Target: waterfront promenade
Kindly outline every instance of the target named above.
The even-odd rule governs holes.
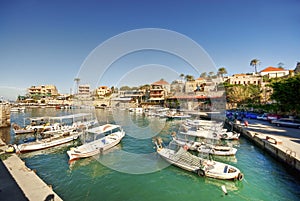
[[[273,156],[296,170],[300,172],[300,129],[296,128],[278,127],[266,121],[262,121],[250,119],[251,120],[247,119],[249,124],[246,128],[243,123],[239,124],[234,124],[234,129],[237,131],[243,133],[241,134],[256,143],[260,147],[265,150]]]
[[[34,170],[29,169],[21,159],[15,154],[11,154],[8,158],[0,162],[0,170],[1,172],[0,177],[1,183],[0,188],[0,194],[1,200],[39,200],[41,201],[46,200],[50,200],[61,201],[62,199],[53,191],[51,186],[47,185],[43,180],[41,180]],[[5,146],[0,148],[5,148]]]

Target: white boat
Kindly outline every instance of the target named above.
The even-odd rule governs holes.
[[[183,123],[186,125],[192,127],[201,127],[205,126],[216,127],[223,127],[223,122],[218,122],[210,120],[206,120],[198,119],[192,120],[188,119]]]
[[[202,138],[220,140],[222,139],[227,140],[238,140],[240,135],[240,134],[235,132],[227,131],[227,129],[219,128],[220,129],[215,128],[193,127],[187,127],[183,126],[182,128],[183,131],[180,132],[180,134],[192,136]]]
[[[191,117],[190,115],[185,115],[182,113],[168,114],[168,113],[164,116],[168,119],[187,119]]]
[[[31,124],[32,125],[28,125],[25,127],[20,127],[18,124],[14,123],[12,125],[13,130],[16,135],[20,134],[24,134],[37,132],[41,132],[51,128],[52,127],[48,124],[35,125]]]
[[[90,136],[92,136],[92,140],[89,140],[84,144],[80,146],[75,148],[71,148],[71,150],[67,151],[67,153],[69,157],[69,161],[72,161],[80,158],[84,158],[92,156],[98,154],[115,146],[120,142],[125,135],[125,133],[123,129],[118,125],[109,124],[105,124],[105,125],[86,130],[84,135],[85,137]]]
[[[88,113],[78,113],[80,114],[64,115],[65,116],[52,117],[46,116],[48,117],[39,117],[29,118],[30,123],[26,127],[22,127],[15,123],[12,126],[15,133],[16,134],[22,134],[38,132],[38,133],[47,131],[52,130],[56,130],[58,129],[57,125],[70,125],[79,127],[80,126],[89,126],[92,124],[96,124],[97,120],[93,118],[92,114]],[[27,119],[24,119],[24,125],[26,120]]]
[[[180,147],[176,149],[172,149],[163,147],[162,146],[159,140],[155,142],[157,149],[157,153],[164,159],[171,164],[172,164],[188,171],[196,173],[200,176],[226,180],[243,180],[243,175],[239,169],[231,165],[215,161],[206,159],[193,155],[186,150],[184,148]]]
[[[180,134],[192,136],[196,137],[209,139],[222,140],[238,140],[240,135],[239,133],[233,132],[221,132],[206,130],[195,130],[197,131],[191,130],[186,131],[188,132],[180,132]]]
[[[134,112],[140,114],[144,113],[143,112],[143,108],[139,107],[135,107],[137,108],[129,108],[129,112]]]
[[[32,151],[40,150],[56,146],[62,144],[78,139],[78,138],[82,133],[82,131],[66,131],[68,132],[64,132],[58,135],[47,137],[49,138],[38,139],[35,141],[27,143],[16,145],[14,145],[14,146],[16,153],[20,153]]]
[[[187,141],[183,139],[178,139],[177,137],[173,136],[173,141],[177,143],[179,145],[183,147],[184,146],[186,146],[186,149],[197,151],[200,153],[215,155],[220,156],[232,156],[236,154],[237,150],[238,149],[229,146],[208,144],[201,142]]]
[[[10,110],[10,112],[24,112],[25,111],[25,107],[12,107]]]

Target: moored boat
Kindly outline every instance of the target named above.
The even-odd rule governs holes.
[[[60,130],[60,128],[59,127],[68,125],[74,127],[85,126],[89,126],[97,123],[97,120],[92,117],[92,114],[88,113],[78,113],[80,114],[64,115],[65,116],[52,117],[46,116],[48,117],[37,117],[29,118],[29,122],[31,122],[26,126],[22,127],[15,123],[13,124],[12,125],[13,130],[16,135],[20,134],[35,133],[39,133],[48,131],[53,130]],[[26,120],[27,119],[24,119],[24,125]]]
[[[197,151],[200,153],[215,155],[220,156],[233,156],[236,154],[237,150],[238,149],[229,146],[219,145],[215,145],[202,142],[186,141],[182,139],[179,139],[174,136],[173,137],[173,141],[177,143],[178,145],[182,146],[186,146],[186,148],[190,150]]]
[[[92,156],[98,154],[111,148],[117,145],[122,139],[125,135],[125,133],[123,129],[118,125],[109,124],[105,124],[105,125],[100,126],[90,129],[89,129],[84,132],[84,136],[83,138],[91,137],[93,139],[91,140],[87,140],[84,144],[80,146],[75,148],[71,148],[67,153],[69,157],[69,161],[72,161],[80,158],[84,158]]]
[[[17,145],[14,145],[14,146],[16,153],[20,153],[32,151],[40,150],[56,146],[62,144],[78,139],[78,138],[82,133],[82,131],[69,131],[67,132],[63,132],[60,134],[53,136],[49,136],[45,138],[39,139],[34,140],[36,141],[21,144]]]
[[[191,154],[187,150],[182,147],[175,146],[176,149],[167,148],[162,146],[161,142],[158,138],[155,142],[157,149],[157,153],[164,159],[171,164],[172,164],[188,171],[196,173],[200,176],[226,180],[243,180],[243,175],[239,169],[231,165],[219,162],[212,160],[205,159]]]

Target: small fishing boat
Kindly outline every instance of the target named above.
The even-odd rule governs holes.
[[[59,127],[66,125],[70,125],[71,127],[90,126],[97,123],[97,119],[93,118],[91,113],[78,113],[80,114],[64,115],[65,116],[52,117],[46,116],[48,117],[37,117],[29,118],[29,122],[30,122],[27,126],[23,127],[22,127],[15,123],[11,125],[16,135],[20,134],[35,133],[39,133],[54,130],[58,130],[62,129]],[[26,124],[25,123],[27,119],[24,119],[24,125]]]
[[[212,160],[202,158],[194,155],[188,152],[187,150],[180,146],[175,146],[174,145],[175,149],[167,148],[162,146],[162,139],[156,139],[155,142],[158,154],[169,163],[191,172],[197,173],[199,176],[227,180],[237,180],[241,181],[243,179],[243,175],[239,169],[235,167],[228,164],[223,163]]]
[[[84,144],[80,146],[75,148],[71,148],[67,153],[69,157],[69,161],[72,161],[80,158],[84,158],[92,156],[103,152],[117,145],[122,139],[125,135],[125,133],[123,129],[118,125],[108,124],[107,124],[90,129],[89,129],[84,132],[84,137],[87,138],[91,137],[93,139],[89,140],[88,138]]]
[[[182,113],[177,113],[173,114],[167,114],[164,116],[168,119],[177,119],[181,120],[182,119],[186,119],[192,117],[190,115],[186,115]]]
[[[23,134],[38,132],[40,132],[50,129],[51,127],[53,127],[48,124],[34,125],[35,124],[28,125],[25,127],[21,127],[17,124],[16,123],[12,124],[12,126],[13,130],[16,135]]]
[[[192,120],[188,119],[184,122],[184,125],[191,127],[199,127],[208,126],[212,127],[210,126],[217,127],[223,127],[223,122],[219,122],[210,120],[196,119]]]
[[[202,138],[220,140],[238,140],[240,135],[239,133],[235,132],[228,131],[225,129],[220,128],[218,129],[209,128],[199,127],[186,127],[184,126],[180,129],[182,130],[180,133],[180,134],[197,137]]]
[[[197,151],[200,153],[215,155],[220,156],[233,156],[236,154],[237,150],[238,149],[229,146],[219,145],[208,144],[203,142],[187,141],[186,141],[183,139],[178,139],[177,137],[173,136],[173,141],[177,143],[178,145],[182,146],[186,146],[186,149]]]
[[[25,107],[12,107],[10,110],[10,112],[24,112],[25,111]]]
[[[40,139],[38,138],[34,141],[17,145],[15,144],[14,146],[16,153],[20,153],[39,150],[45,149],[56,146],[62,144],[78,139],[78,138],[82,133],[82,131],[72,130],[74,131],[69,131],[63,132],[59,134],[52,136],[53,135],[48,136],[44,136],[44,138]]]

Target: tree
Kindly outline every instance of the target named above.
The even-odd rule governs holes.
[[[128,91],[132,89],[128,86],[123,86],[119,88],[121,89],[119,90],[124,91]]]
[[[250,62],[250,66],[254,67],[255,69],[255,74],[257,74],[257,65],[259,65],[261,63],[260,60],[256,59],[252,59]]]
[[[150,90],[150,85],[148,84],[143,85],[139,86],[139,89],[142,90]]]
[[[194,81],[194,79],[195,81],[194,76],[190,75],[185,75],[186,82],[187,81]]]
[[[259,86],[253,85],[234,85],[226,87],[226,91],[227,101],[231,103],[235,103],[239,106],[248,103],[259,103],[261,98],[261,94]]]
[[[114,93],[115,91],[115,87],[113,85],[111,88],[111,93]]]
[[[207,77],[207,73],[205,72],[204,72],[200,74],[201,79],[202,78],[206,78]]]
[[[279,66],[277,67],[283,69],[284,63],[280,62],[277,64]]]
[[[227,74],[227,71],[225,67],[220,67],[222,68],[219,68],[217,73],[219,76],[220,74],[223,79],[224,74]]]
[[[183,80],[185,75],[182,73],[180,75],[181,80]]]
[[[213,73],[212,71],[208,73],[209,78],[210,77],[213,77],[214,75],[214,71]]]
[[[300,101],[299,103],[300,97],[300,87],[299,89],[300,83],[300,75],[296,75],[296,76],[286,79],[282,79],[276,82],[273,82],[269,85],[271,86],[273,90],[273,95],[272,93],[271,98],[277,102],[279,106],[281,111],[293,114],[299,114],[300,112]]]

